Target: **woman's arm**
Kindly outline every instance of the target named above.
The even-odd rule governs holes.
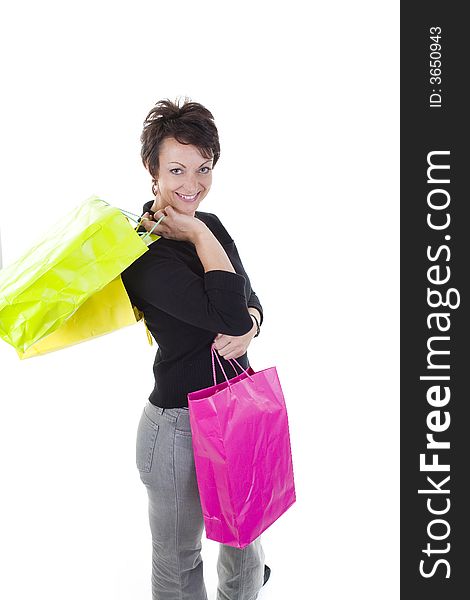
[[[253,326],[246,334],[239,336],[233,336],[219,333],[214,340],[215,347],[221,356],[227,360],[243,356],[246,352],[252,340],[257,333],[258,329],[257,325],[252,318]],[[263,316],[261,304],[256,294],[252,291],[250,296],[247,300],[248,308],[248,312],[255,317],[260,325],[263,320]],[[237,266],[237,272],[245,277],[249,281],[248,276],[244,268],[240,258],[235,244],[233,242],[233,248],[232,252],[234,253]]]
[[[259,324],[261,321],[261,314],[259,310],[254,307],[248,307],[248,309],[249,313],[254,315],[258,321]]]
[[[233,266],[219,241],[205,224],[201,222],[203,227],[196,231],[191,240],[194,244],[199,258],[203,266],[206,273],[213,270],[220,270],[235,273]]]
[[[245,278],[236,272],[222,245],[203,222],[195,218],[183,215],[168,207],[166,211],[167,216],[154,231],[169,239],[191,241],[194,245],[205,271],[203,277],[197,274],[172,251],[173,246],[160,246],[158,242],[150,246],[149,250],[122,273],[122,279],[130,297],[134,304],[141,308],[146,302],[178,319],[206,330],[237,336],[245,335],[253,329],[253,320],[249,315],[245,293]],[[142,224],[148,232],[155,224],[155,220],[147,219]],[[157,220],[161,216],[159,211],[155,213]]]
[[[235,358],[238,358],[246,353],[249,345],[256,334],[258,328],[253,318],[253,325],[250,331],[243,335],[239,336],[233,336],[219,333],[214,340],[214,345],[220,356],[227,360]],[[249,307],[248,309],[249,313],[254,315],[260,324],[261,314],[255,307]]]

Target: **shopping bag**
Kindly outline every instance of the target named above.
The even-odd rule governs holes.
[[[243,372],[228,380],[213,345],[211,349],[213,369],[214,386],[187,394],[196,472],[207,538],[242,549],[249,544],[278,519],[296,500],[287,413],[283,394],[275,366],[255,373],[251,368],[244,370],[234,361]],[[216,385],[214,354],[227,381]]]
[[[123,212],[94,195],[58,223],[43,239],[12,265],[0,271],[0,337],[12,345],[23,356],[31,346],[58,330],[92,295],[101,290],[120,275],[122,271],[148,250],[148,244],[159,236],[139,236]]]
[[[17,351],[20,358],[24,359],[58,350],[111,332],[136,323],[142,319],[142,314],[137,308],[132,306],[120,276],[119,276],[89,298],[59,328],[49,335],[43,338],[31,346],[24,352]]]

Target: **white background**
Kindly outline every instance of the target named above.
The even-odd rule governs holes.
[[[185,95],[207,106],[214,113],[221,140],[221,158],[214,171],[214,186],[200,209],[218,214],[234,238],[266,315],[262,333],[249,347],[254,369],[277,365],[288,406],[298,501],[262,538],[272,576],[259,600],[359,598],[363,600],[398,599],[398,220],[398,2],[347,1],[325,2],[196,2],[56,2],[18,2],[3,11],[0,41],[2,58],[0,218],[4,265],[16,260],[52,224],[92,194],[136,213],[150,197],[150,180],[139,159],[142,120],[158,99]],[[0,518],[0,597],[10,600],[112,600],[150,600],[151,551],[146,492],[135,467],[135,431],[152,384],[153,349],[148,346],[143,328],[139,325],[55,354],[24,361],[3,341],[0,346],[0,468],[2,488]],[[209,600],[215,600],[217,543],[203,539],[203,558]]]

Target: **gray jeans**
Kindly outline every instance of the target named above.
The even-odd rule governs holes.
[[[149,499],[149,518],[152,537],[152,600],[208,600],[203,577],[203,562],[201,556],[201,541],[204,525],[195,470],[188,408],[161,409],[147,401],[139,423],[136,444],[136,460],[141,480],[145,484]],[[262,585],[264,572],[264,554],[260,537],[243,549],[220,544],[217,566],[218,577],[217,600],[255,600]]]

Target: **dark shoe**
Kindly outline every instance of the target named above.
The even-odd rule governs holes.
[[[264,568],[264,576],[263,587],[269,579],[271,573],[271,569],[265,563]]]

